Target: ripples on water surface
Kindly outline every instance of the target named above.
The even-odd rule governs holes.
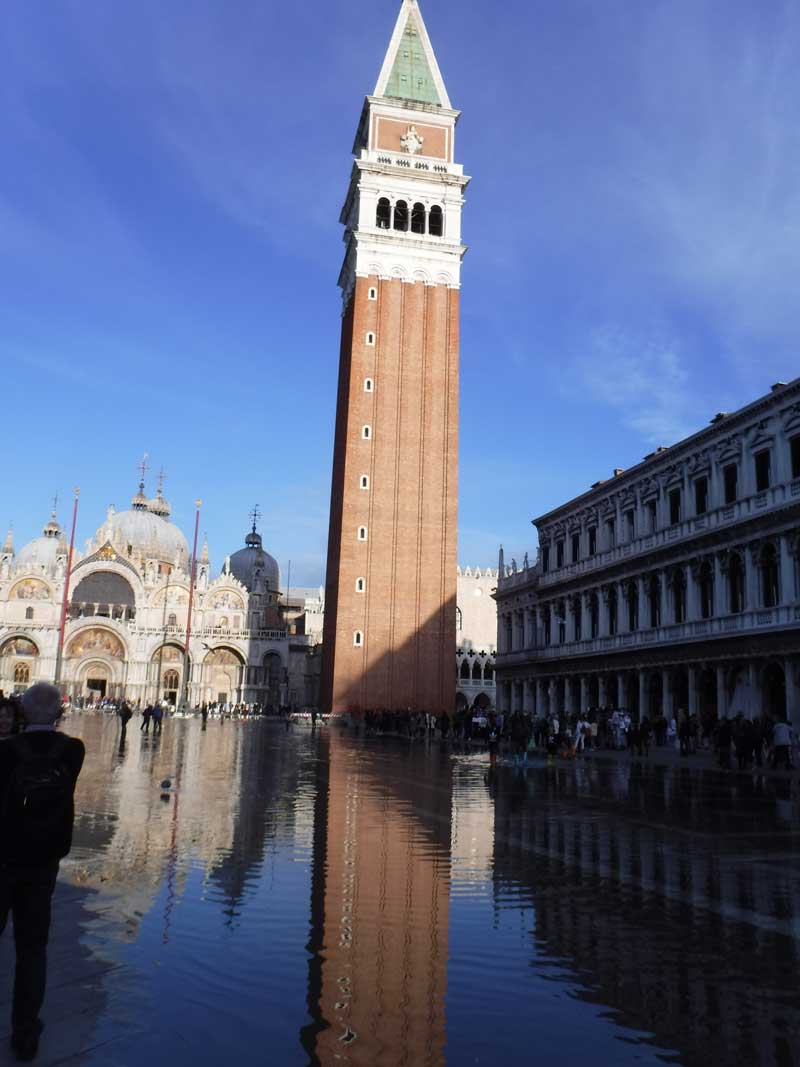
[[[135,719],[122,752],[116,722],[85,713],[66,720],[66,731],[84,737],[89,755],[79,786],[75,849],[62,871],[51,957],[51,979],[42,1062],[96,1065],[255,1064],[385,1065],[634,1064],[799,1065],[797,806],[785,783],[762,785],[705,774],[616,764],[490,772],[485,758],[431,745],[368,740],[263,722],[168,721],[160,739],[139,734]]]

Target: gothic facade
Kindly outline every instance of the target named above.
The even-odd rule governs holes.
[[[170,508],[160,492],[148,500],[142,483],[127,512],[112,509],[83,552],[76,552],[69,581],[61,679],[64,695],[74,700],[125,699],[143,704],[158,701],[176,705],[183,690],[191,576],[191,553],[184,533],[169,520]],[[277,563],[265,550],[254,525],[242,549],[227,558],[220,574],[213,575],[207,545],[203,546],[196,567],[188,661],[188,699],[190,706],[211,702],[302,706],[315,702],[318,667],[314,638],[299,635],[287,619]],[[54,513],[40,536],[16,552],[10,532],[0,552],[0,690],[21,692],[36,681],[54,681],[68,559],[67,541]]]
[[[541,543],[536,565],[507,568],[502,557],[498,589],[498,700],[505,709],[541,713],[617,706],[644,713],[683,711],[707,717],[788,713],[799,728],[800,610],[798,555],[800,544],[800,379],[794,379],[737,412],[717,414],[709,427],[668,449],[659,449],[637,466],[596,484],[589,492],[535,520]]]

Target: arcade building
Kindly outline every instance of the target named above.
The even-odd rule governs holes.
[[[128,511],[109,509],[105,520],[81,554],[76,549],[69,584],[61,685],[64,695],[75,701],[126,700],[132,702],[177,704],[181,699],[191,576],[191,551],[185,535],[170,519],[171,510],[161,491],[148,500],[143,479]],[[297,604],[289,605],[281,594],[279,564],[263,549],[256,513],[243,547],[226,558],[220,574],[213,574],[206,543],[197,559],[188,662],[188,705],[246,703],[268,709],[283,706],[299,708],[317,703],[318,639],[305,634]],[[37,681],[52,681],[55,676],[60,620],[67,569],[68,544],[54,512],[39,536],[16,552],[11,531],[0,550],[0,691],[21,692]]]
[[[498,607],[497,702],[502,709],[540,715],[617,707],[642,715],[696,713],[701,719],[768,714],[800,723],[800,379],[774,385],[770,392],[735,413],[720,413],[701,431],[669,448],[659,448],[630,470],[619,469],[581,496],[536,519],[540,549],[536,565],[507,567],[501,553],[496,599]]]

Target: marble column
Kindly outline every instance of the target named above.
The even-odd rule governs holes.
[[[786,687],[787,715],[788,720],[796,732],[800,729],[800,693],[797,680],[796,663],[787,655],[784,659],[784,668]]]
[[[754,556],[754,550],[747,548],[744,553],[745,571],[746,605],[746,609],[750,611],[755,611],[760,607],[759,588],[759,579],[757,562]]]
[[[537,678],[535,683],[536,687],[536,703],[537,715],[545,717],[548,713],[547,692],[545,682],[542,678]]]
[[[648,676],[646,671],[640,669],[639,674],[639,714],[640,720],[645,715],[649,715],[649,705]]]
[[[600,707],[607,707],[608,705],[607,683],[605,675],[601,675],[599,679],[599,703]]]
[[[785,606],[794,605],[797,599],[795,573],[795,559],[791,551],[790,535],[784,534],[780,538],[780,603]]]
[[[580,679],[580,707],[581,713],[585,715],[587,713],[589,706],[589,689],[588,678],[586,675],[582,675]]]
[[[688,669],[688,704],[689,702],[688,713],[691,715],[697,715],[699,710],[699,695],[698,690],[699,672],[696,667],[690,666]]]
[[[725,668],[719,665],[716,670],[717,680],[717,712],[719,720],[728,716],[728,709],[727,692],[725,682]]]
[[[666,669],[662,671],[662,713],[669,723],[674,713],[674,699],[671,684],[671,672]]]
[[[671,592],[666,572],[662,571],[660,575],[660,594],[661,616],[661,626],[663,627],[669,624],[672,620],[670,609]]]
[[[714,584],[714,615],[718,618],[728,614],[727,591],[727,575],[723,573],[720,559],[718,554],[714,552],[713,562]]]

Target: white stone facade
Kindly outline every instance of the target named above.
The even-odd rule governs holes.
[[[497,584],[498,570],[491,568],[458,567],[457,576],[457,706],[462,707],[494,707],[496,702],[495,660],[497,631],[497,605],[493,596]]]
[[[541,713],[618,706],[650,714],[687,712],[711,722],[715,716],[789,714],[800,728],[798,697],[800,658],[800,593],[797,581],[800,539],[800,379],[793,380],[735,413],[718,415],[708,428],[593,487],[588,493],[535,520],[541,544],[536,565],[508,568],[501,557],[502,577],[498,584],[498,703],[505,709]]]
[[[149,502],[141,485],[129,511],[117,513],[113,508],[83,553],[76,552],[70,577],[61,684],[65,695],[75,700],[124,699],[143,704],[158,701],[177,704],[182,691],[191,577],[191,554],[184,534],[168,520],[169,507],[160,495]],[[188,704],[245,703],[270,707],[307,705],[314,700],[318,667],[314,662],[312,639],[290,634],[284,618],[277,565],[261,547],[261,539],[253,529],[243,549],[227,558],[221,574],[214,578],[205,545],[197,561],[189,651]],[[54,681],[68,552],[65,537],[53,514],[42,536],[16,553],[10,533],[0,553],[0,690],[18,693],[37,681]]]

